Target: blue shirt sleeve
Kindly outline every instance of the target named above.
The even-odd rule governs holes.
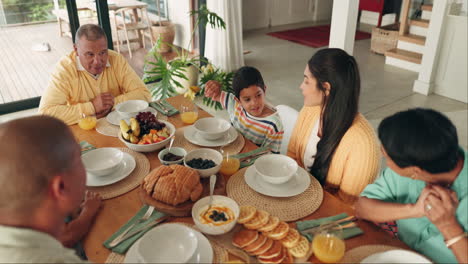
[[[398,177],[401,177],[390,169],[391,168],[386,168],[381,174],[375,181],[374,183],[368,185],[361,194],[361,196],[366,197],[371,199],[375,199],[384,201],[389,202],[397,202],[397,198],[398,196],[396,192],[397,188]]]

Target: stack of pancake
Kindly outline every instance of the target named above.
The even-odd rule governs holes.
[[[263,210],[258,210],[252,206],[241,206],[239,217],[237,222],[246,228],[234,234],[232,243],[237,247],[242,249],[252,256],[256,256],[261,263],[294,263],[294,257],[299,258],[305,257],[309,250],[310,244],[307,239],[303,236],[295,229],[290,227],[286,222],[280,221],[278,217],[272,216],[267,212]]]

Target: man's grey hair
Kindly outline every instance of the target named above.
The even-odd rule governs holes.
[[[104,31],[99,25],[91,24],[86,24],[79,27],[75,35],[75,44],[77,45],[79,41],[83,36],[89,41],[94,41],[102,38],[103,36],[107,41],[107,37]]]

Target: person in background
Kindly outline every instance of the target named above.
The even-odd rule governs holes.
[[[341,49],[328,48],[320,50],[312,56],[305,68],[303,81],[300,88],[304,97],[304,105],[300,112],[288,146],[288,155],[296,160],[300,166],[308,169],[312,175],[318,179],[331,193],[337,194],[339,198],[348,203],[354,202],[367,184],[372,183],[377,175],[380,168],[380,156],[377,139],[373,129],[363,115],[358,112],[358,106],[360,91],[360,77],[357,63],[354,58]]]
[[[279,153],[284,132],[280,117],[274,108],[266,103],[265,96],[266,87],[261,74],[255,67],[243,66],[235,74],[233,78],[232,86],[234,94],[226,92],[221,90],[221,85],[216,81],[207,81],[205,88],[205,95],[215,101],[220,102],[223,107],[227,110],[232,124],[239,131],[248,139],[260,147],[269,147],[273,153]]]
[[[2,189],[0,196],[0,263],[78,263],[83,262],[72,249],[67,248],[83,238],[88,231],[92,222],[100,207],[101,201],[100,197],[96,194],[89,192],[85,194],[86,173],[81,160],[81,150],[68,126],[56,118],[45,116],[37,116],[10,121],[0,125],[0,149],[5,150],[0,156],[0,182]],[[77,212],[77,208],[81,209],[77,217],[66,225],[64,219]]]
[[[467,152],[459,147],[456,129],[449,119],[439,112],[429,109],[416,108],[397,113],[384,119],[379,126],[378,131],[379,137],[382,144],[382,152],[385,157],[388,166],[377,180],[365,188],[356,204],[356,217],[380,223],[391,221],[396,221],[399,238],[409,246],[430,258],[437,263],[468,263],[468,242],[467,238],[468,218],[468,163],[466,157]]]
[[[98,118],[106,116],[117,104],[127,100],[136,99],[147,101],[151,100],[151,95],[145,85],[128,63],[123,56],[107,48],[107,38],[102,28],[93,24],[88,24],[80,26],[76,33],[74,49],[71,53],[61,59],[51,77],[49,85],[41,99],[39,107],[39,113],[56,117],[62,120],[69,125],[76,124],[83,114],[88,115],[94,115]]]

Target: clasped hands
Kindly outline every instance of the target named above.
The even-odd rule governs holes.
[[[420,217],[426,216],[442,233],[442,229],[449,225],[458,224],[455,215],[459,202],[457,196],[455,192],[447,188],[442,187],[437,185],[427,185],[423,190],[420,195],[417,202],[414,205],[415,209],[419,218]]]
[[[101,118],[105,116],[110,112],[111,112],[114,105],[114,96],[109,92],[105,93],[102,93],[97,96],[91,101],[94,107],[96,114],[96,118]]]

